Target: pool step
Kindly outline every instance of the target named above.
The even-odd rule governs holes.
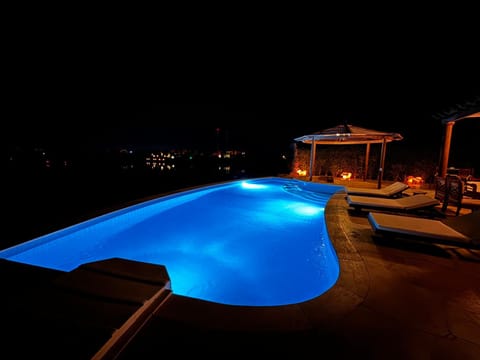
[[[329,193],[323,193],[315,192],[303,189],[300,188],[297,184],[289,183],[282,186],[282,188],[287,192],[305,199],[323,203],[324,204],[326,204],[331,197],[333,195]]]

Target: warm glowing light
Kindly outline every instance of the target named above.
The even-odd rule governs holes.
[[[308,171],[304,170],[298,169],[297,172],[298,175],[301,176],[306,176],[307,172]]]
[[[418,176],[417,177],[411,176],[407,176],[406,183],[407,184],[411,187],[420,187],[423,183],[424,182],[422,177]]]
[[[344,180],[350,180],[352,175],[352,173],[350,172],[342,172],[341,175],[341,179]]]

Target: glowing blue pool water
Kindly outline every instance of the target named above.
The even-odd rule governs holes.
[[[324,220],[324,208],[329,198],[343,187],[332,185],[312,183],[280,178],[261,178],[206,186],[157,198],[92,219],[1,251],[0,258],[58,270],[69,271],[84,263],[116,257],[166,266],[171,281],[172,291],[177,294],[224,304],[266,306],[293,304],[309,300],[325,292],[335,284],[339,275],[339,263],[327,232]]]

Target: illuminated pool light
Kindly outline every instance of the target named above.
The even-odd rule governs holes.
[[[246,189],[263,189],[267,187],[267,186],[263,184],[251,183],[250,183],[246,181],[242,181],[241,184],[242,187]]]
[[[302,203],[292,203],[289,207],[296,213],[303,216],[315,216],[322,212],[324,209],[324,207],[316,206],[310,204]]]
[[[324,208],[329,198],[343,187],[333,185],[309,183],[284,178],[263,178],[246,181],[236,181],[208,186],[164,196],[110,213],[1,251],[0,258],[57,270],[70,271],[85,263],[116,257],[165,266],[170,277],[172,290],[176,294],[229,305],[270,306],[293,304],[313,299],[325,292],[336,283],[340,271],[337,257],[328,236],[324,220]],[[263,191],[250,191],[257,188]]]

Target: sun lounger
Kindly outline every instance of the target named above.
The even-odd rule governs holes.
[[[454,243],[471,246],[480,246],[480,212],[473,212],[465,215],[445,218],[440,220],[423,218],[419,217],[372,212],[368,213],[368,219],[375,233],[386,236],[395,237],[420,238],[427,240],[435,240],[442,242]]]
[[[401,182],[395,182],[385,187],[380,189],[374,189],[351,187],[346,187],[346,190],[349,195],[359,195],[377,197],[391,198],[392,197],[401,197],[403,191],[407,190],[410,187],[406,184]]]
[[[441,204],[439,200],[433,198],[426,195],[421,194],[419,195],[396,198],[384,198],[365,196],[347,195],[346,199],[349,206],[358,211],[364,208],[370,209],[385,210],[399,212],[410,212],[422,210],[432,210]]]

